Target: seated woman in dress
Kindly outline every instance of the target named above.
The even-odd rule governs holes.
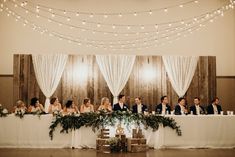
[[[18,100],[16,103],[16,106],[13,107],[13,113],[19,112],[19,111],[23,113],[25,113],[27,110],[27,108],[25,104],[22,100]]]
[[[73,109],[77,112],[75,113],[80,113],[78,107],[74,102],[72,105],[72,108],[75,108]]]
[[[62,110],[61,103],[60,105],[59,101],[57,97],[53,97],[50,101],[50,105],[48,111],[48,113],[53,113],[57,111],[58,112],[60,112]]]
[[[38,98],[35,97],[31,99],[31,102],[29,107],[28,108],[28,112],[31,113],[40,113],[45,112],[44,109],[43,105],[41,104],[40,103]]]
[[[89,98],[85,98],[83,103],[80,108],[80,112],[83,113],[94,112],[94,108],[92,104],[90,103],[90,99]]]
[[[73,108],[74,102],[72,100],[68,100],[67,103],[66,103],[62,113],[64,114],[62,115],[70,115],[78,113],[74,107]]]
[[[103,97],[101,100],[101,104],[98,109],[98,111],[112,112],[112,108],[111,103],[110,103],[108,98],[107,97]]]

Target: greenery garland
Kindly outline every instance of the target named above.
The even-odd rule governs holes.
[[[99,112],[83,113],[79,115],[67,115],[63,116],[59,115],[56,116],[55,120],[53,120],[51,125],[50,128],[49,135],[52,141],[53,137],[53,131],[54,133],[56,127],[60,124],[62,127],[61,133],[65,133],[64,132],[68,133],[69,130],[78,129],[83,126],[87,127],[91,127],[94,132],[97,130],[106,126],[115,126],[116,122],[122,122],[126,125],[129,126],[130,123],[134,123],[139,126],[140,124],[144,124],[145,129],[152,128],[153,132],[154,131],[158,130],[160,124],[162,124],[164,128],[165,127],[169,127],[176,131],[177,135],[181,137],[181,132],[180,128],[177,124],[173,118],[150,114],[148,115],[139,114],[128,112],[122,112],[118,111],[114,112],[107,112],[101,111]]]

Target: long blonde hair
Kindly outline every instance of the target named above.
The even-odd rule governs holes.
[[[106,100],[110,100],[106,97],[103,97],[101,100],[101,105],[104,105]]]

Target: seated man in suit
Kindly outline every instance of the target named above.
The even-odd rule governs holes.
[[[125,103],[125,95],[120,94],[118,97],[118,100],[119,102],[113,105],[113,111],[128,111],[128,107]]]
[[[140,97],[136,97],[135,99],[135,103],[132,107],[132,113],[143,113],[144,111],[148,111],[147,108],[147,106],[143,104],[142,105],[141,98]]]
[[[175,115],[178,115],[187,114],[188,112],[185,106],[186,106],[186,102],[185,98],[179,98],[178,101],[178,103],[175,107]]]
[[[212,100],[212,104],[207,107],[207,113],[210,114],[220,114],[221,110],[222,112],[222,108],[219,104],[219,99],[220,98],[216,97]]]
[[[196,97],[194,99],[194,106],[193,104],[190,108],[190,112],[193,112],[194,115],[198,115],[203,114],[205,113],[204,109],[200,104],[200,98]]]
[[[157,114],[165,114],[167,111],[170,115],[171,109],[171,108],[168,104],[168,100],[167,96],[162,96],[161,99],[161,103],[160,104],[156,106],[155,111]]]

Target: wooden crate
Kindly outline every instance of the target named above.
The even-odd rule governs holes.
[[[110,153],[110,145],[108,143],[108,139],[97,138],[96,141],[96,148],[97,152],[108,153]]]
[[[146,144],[146,139],[144,138],[128,138],[127,141],[127,151],[130,152],[146,152],[148,148],[148,146]]]

